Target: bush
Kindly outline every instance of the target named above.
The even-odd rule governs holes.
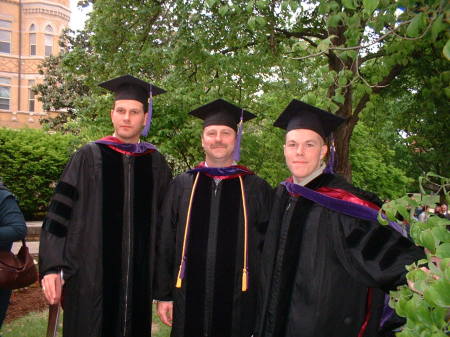
[[[54,188],[70,156],[81,143],[73,135],[49,134],[41,130],[27,129],[15,130],[0,128],[0,178],[4,183],[18,198],[20,207],[27,220],[41,219],[45,213],[49,201],[53,193]]]
[[[450,326],[449,320],[450,316],[450,220],[431,214],[427,222],[418,222],[411,214],[410,209],[425,205],[434,205],[436,195],[441,194],[449,203],[450,197],[448,190],[450,186],[450,179],[437,176],[429,173],[421,182],[421,197],[415,199],[405,196],[382,206],[389,220],[397,221],[399,216],[410,225],[410,237],[419,246],[426,247],[426,258],[406,267],[408,271],[406,277],[413,287],[401,286],[397,291],[392,291],[390,305],[394,308],[398,315],[406,318],[407,322],[397,337],[429,336],[434,337],[447,337]],[[433,186],[432,193],[424,191],[426,186]]]

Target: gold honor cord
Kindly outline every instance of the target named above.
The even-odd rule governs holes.
[[[242,176],[239,176],[240,183],[241,187],[242,202],[243,206],[244,224],[244,261],[242,277],[242,290],[243,292],[247,291],[248,287],[248,252],[247,254],[248,246],[248,224],[247,211],[246,204],[245,191]]]
[[[242,176],[239,176],[241,191],[243,209],[244,219],[244,257],[243,262],[244,262],[242,274],[242,290],[243,292],[247,291],[248,287],[248,256],[247,252],[248,248],[248,224],[247,211],[244,186]],[[183,243],[182,253],[182,257],[179,268],[176,285],[176,288],[181,288],[182,284],[182,277],[183,263],[185,266],[186,260],[185,252],[186,254],[187,237],[189,229],[190,221],[190,217],[192,208],[193,198],[196,188],[200,172],[197,172],[193,185],[190,197],[189,205],[186,220],[185,229]]]
[[[179,268],[176,285],[177,288],[181,288],[182,282],[181,274],[183,266],[183,263],[185,266],[185,261],[186,257],[185,255],[186,251],[187,237],[190,221],[190,217],[192,208],[193,198],[196,188],[200,172],[197,172],[193,185],[190,197],[189,205],[186,220],[182,252],[182,257]]]

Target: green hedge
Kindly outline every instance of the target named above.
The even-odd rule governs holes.
[[[41,219],[44,215],[55,186],[70,156],[77,147],[81,145],[77,138],[71,135],[49,134],[41,130],[27,129],[15,130],[0,128],[0,178],[4,183],[18,198],[20,207],[27,220],[34,220]]]

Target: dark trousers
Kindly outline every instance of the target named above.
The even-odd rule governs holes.
[[[1,328],[3,321],[6,315],[7,309],[8,307],[11,294],[12,291],[10,290],[4,289],[0,289],[0,328]]]

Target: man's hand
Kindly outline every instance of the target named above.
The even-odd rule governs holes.
[[[173,316],[173,302],[165,302],[167,301],[160,302],[160,300],[157,304],[157,313],[161,321],[166,325],[171,327],[172,326]]]
[[[61,299],[62,287],[65,281],[61,279],[61,275],[58,273],[51,273],[53,274],[48,274],[43,277],[42,282],[42,288],[46,299],[50,305],[58,304]]]

